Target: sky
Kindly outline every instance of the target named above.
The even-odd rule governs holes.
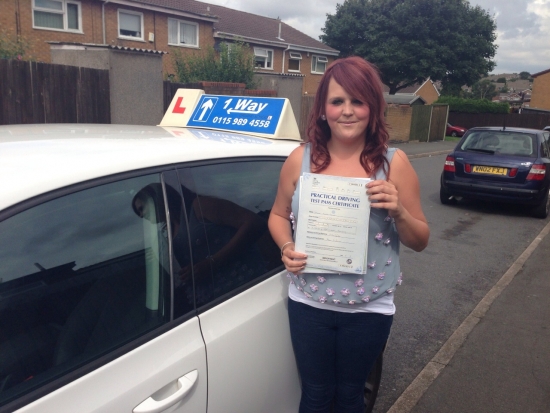
[[[497,25],[497,38],[496,43],[498,47],[495,58],[496,66],[492,73],[496,74],[507,73],[518,73],[524,71],[534,74],[550,68],[550,0],[470,0],[470,4],[474,6],[478,5],[495,17]],[[343,3],[344,0],[280,0],[276,1],[260,0],[206,0],[207,3],[215,4],[268,17],[281,18],[284,22],[314,38],[318,39],[325,22],[327,14],[335,14],[337,3]]]

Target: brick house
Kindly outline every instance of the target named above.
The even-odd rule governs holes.
[[[397,96],[402,94],[407,95],[411,95],[418,96],[422,97],[425,103],[429,105],[436,101],[439,98],[440,94],[433,81],[429,78],[421,84],[416,84],[399,90],[395,95]],[[383,89],[385,93],[389,93],[389,87],[383,84]]]
[[[550,111],[550,69],[546,70],[532,75],[533,79],[532,91],[530,105],[530,109],[539,109],[547,111]]]
[[[39,61],[50,62],[50,42],[90,44],[102,44],[168,52],[163,58],[163,71],[165,76],[174,73],[170,51],[178,50],[184,57],[202,52],[209,47],[216,47],[220,41],[242,40],[249,44],[255,55],[257,71],[304,76],[303,93],[312,94],[316,92],[319,80],[327,65],[337,57],[339,52],[308,36],[278,20],[192,0],[19,0],[14,2],[2,1],[0,7],[0,26],[8,33],[20,35],[31,44],[30,56]]]

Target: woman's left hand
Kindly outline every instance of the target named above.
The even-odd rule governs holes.
[[[394,184],[385,180],[377,180],[369,182],[366,186],[372,208],[384,208],[388,210],[389,215],[393,218],[397,218],[402,212],[403,207],[399,199],[399,194],[397,189]]]

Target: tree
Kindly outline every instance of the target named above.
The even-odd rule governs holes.
[[[0,58],[7,59],[16,59],[20,60],[32,58],[26,54],[27,50],[31,47],[29,42],[26,39],[19,35],[15,35],[5,30],[0,30]]]
[[[495,65],[493,58],[496,52],[496,25],[494,19],[487,12],[478,6],[472,7],[466,0],[346,0],[337,6],[335,15],[328,14],[320,39],[326,44],[339,50],[342,56],[359,55],[378,66],[383,82],[389,87],[391,95],[405,87],[422,82],[429,77],[434,81],[441,80],[444,86],[455,85],[450,89],[457,90],[457,86],[474,83],[493,69]]]
[[[173,57],[174,64],[176,71],[176,77],[179,82],[188,83],[203,81],[244,83],[248,89],[253,89],[257,86],[254,80],[254,56],[250,48],[247,44],[241,42],[231,43],[221,42],[218,53],[211,47],[207,48],[203,54],[194,56],[183,56],[177,51],[174,52]]]
[[[497,79],[497,82],[500,83],[505,83],[507,82],[505,77],[501,77]]]
[[[475,83],[472,87],[472,98],[477,99],[483,99],[490,100],[498,94],[496,90],[496,85],[488,80],[486,79]]]
[[[529,79],[531,76],[529,72],[523,71],[519,73],[519,75],[520,79],[525,80]]]
[[[464,94],[463,93],[461,86],[459,85],[447,83],[448,84],[443,85],[441,92],[441,95],[448,96],[460,97]]]

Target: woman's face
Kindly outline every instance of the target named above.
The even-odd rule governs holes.
[[[369,122],[370,116],[370,110],[367,104],[353,98],[332,78],[329,82],[327,98],[325,106],[325,113],[326,119],[331,130],[331,138],[350,140],[360,139],[364,139]]]

